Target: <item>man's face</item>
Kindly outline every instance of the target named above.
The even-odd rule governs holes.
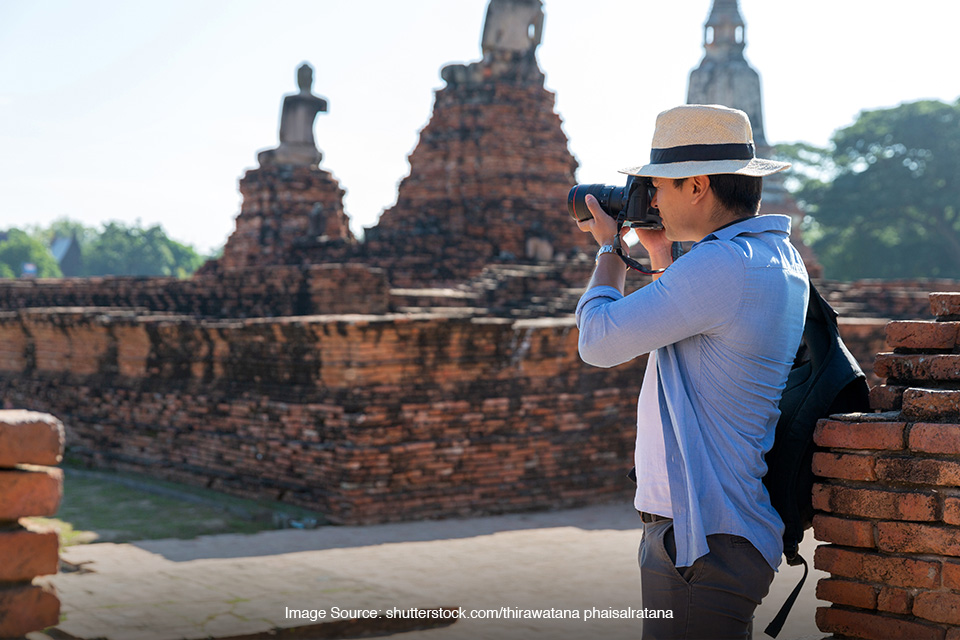
[[[665,235],[670,241],[684,241],[690,239],[683,236],[688,232],[689,215],[683,196],[683,187],[677,187],[673,179],[659,178],[653,177],[651,181],[655,191],[654,195],[651,201],[651,206],[658,209],[663,223]],[[688,185],[686,181],[684,187]]]

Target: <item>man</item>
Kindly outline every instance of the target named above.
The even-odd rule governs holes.
[[[655,191],[651,204],[660,212],[664,230],[636,230],[654,269],[665,269],[652,283],[624,297],[625,267],[612,248],[618,225],[590,195],[586,202],[594,218],[578,224],[601,244],[593,277],[577,308],[580,355],[586,363],[609,368],[650,352],[638,404],[638,426],[635,459],[638,484],[635,502],[644,524],[639,556],[643,607],[673,611],[673,618],[645,620],[643,638],[751,638],[753,613],[767,592],[782,553],[782,524],[761,481],[766,470],[764,455],[774,442],[778,403],[801,339],[808,294],[807,271],[789,240],[790,218],[778,215],[758,215],[763,176],[788,168],[788,164],[754,158],[751,124],[743,112],[718,106],[684,105],[658,115],[649,165],[623,170],[625,174],[650,177]],[[670,249],[673,241],[695,241],[690,251],[674,262]]]

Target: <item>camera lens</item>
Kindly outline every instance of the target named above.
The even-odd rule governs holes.
[[[595,195],[601,207],[607,214],[615,217],[625,206],[627,198],[627,189],[623,187],[615,187],[610,185],[596,184],[575,185],[569,192],[567,204],[570,215],[579,222],[593,218],[586,204],[585,199],[587,195]]]

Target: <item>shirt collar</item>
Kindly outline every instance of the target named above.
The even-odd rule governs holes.
[[[751,217],[714,231],[695,244],[699,244],[711,240],[729,240],[739,235],[746,233],[781,232],[789,236],[791,229],[791,220],[789,216],[777,214],[765,214]]]

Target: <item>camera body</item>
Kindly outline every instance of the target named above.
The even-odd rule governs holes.
[[[584,184],[576,185],[569,191],[567,204],[569,215],[579,222],[593,218],[584,200],[587,195],[594,195],[605,213],[616,219],[623,212],[623,226],[644,229],[662,229],[663,225],[658,210],[650,206],[654,192],[650,177],[629,176],[624,187],[599,184]]]

